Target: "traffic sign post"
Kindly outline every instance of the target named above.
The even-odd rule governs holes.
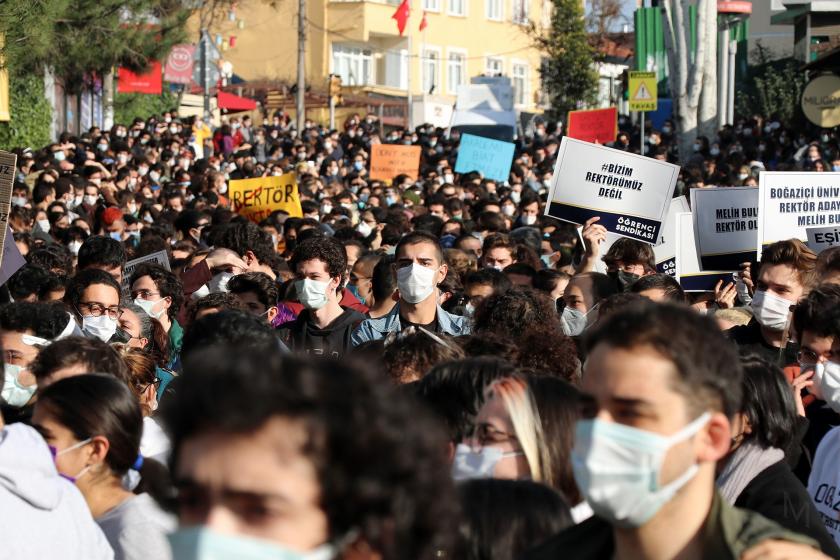
[[[640,147],[642,155],[645,155],[645,139],[644,135],[645,123],[645,112],[650,111],[656,111],[658,98],[657,87],[657,77],[656,72],[636,71],[629,71],[629,105],[630,111],[637,111],[641,113],[641,127],[640,125],[641,138]]]

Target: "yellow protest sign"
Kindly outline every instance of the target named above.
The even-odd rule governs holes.
[[[257,223],[268,217],[273,211],[283,210],[293,217],[302,217],[302,212],[295,173],[287,173],[281,176],[272,176],[229,181],[229,192],[232,210],[236,213],[246,217],[250,220]]]
[[[655,72],[630,71],[629,74],[629,107],[630,111],[639,111],[648,112],[657,110],[657,102],[658,98],[657,87],[657,76]]]
[[[371,179],[383,180],[389,182],[398,175],[405,174],[415,180],[418,176],[421,152],[420,146],[412,146],[389,144],[376,144],[371,146],[371,162],[369,175]]]

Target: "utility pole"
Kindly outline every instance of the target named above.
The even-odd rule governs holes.
[[[412,84],[413,57],[412,38],[411,29],[412,25],[410,17],[412,0],[408,0],[409,14],[407,41],[408,54],[407,59],[407,118],[406,129],[411,130],[412,128],[413,107]]]
[[[204,122],[209,125],[211,119],[210,108],[210,99],[209,76],[207,61],[207,42],[209,38],[205,29],[202,29],[200,33],[200,78],[203,96],[203,104]]]
[[[297,123],[297,127],[299,138],[303,134],[305,119],[305,52],[306,30],[305,26],[306,22],[305,0],[299,0],[298,21],[298,56],[297,79],[297,97],[296,101]]]

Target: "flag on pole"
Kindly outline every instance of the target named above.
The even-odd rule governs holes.
[[[393,15],[392,14],[392,19],[396,20],[398,29],[401,36],[402,36],[406,27],[409,17],[409,0],[403,0]]]
[[[423,15],[419,27],[419,31],[423,31],[428,25],[426,16],[426,12],[424,10]]]

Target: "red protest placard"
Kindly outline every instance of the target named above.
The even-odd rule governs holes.
[[[371,148],[370,178],[388,181],[401,174],[406,174],[415,180],[418,176],[421,152],[420,146],[411,146],[391,144],[374,144]]]
[[[614,106],[606,109],[571,111],[568,116],[568,129],[567,136],[592,143],[604,144],[615,140],[617,132],[617,110]]]
[[[160,95],[162,91],[162,72],[161,63],[157,61],[152,61],[149,66],[149,70],[144,74],[136,74],[125,68],[120,67],[118,71],[118,93],[138,93],[155,94]]]

